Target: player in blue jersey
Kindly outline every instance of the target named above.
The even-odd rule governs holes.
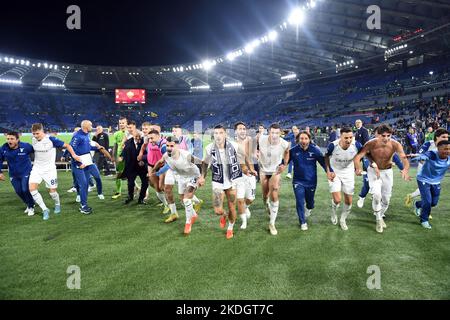
[[[7,142],[0,149],[0,181],[4,181],[5,179],[1,169],[3,161],[7,161],[9,169],[9,177],[14,189],[17,194],[27,206],[25,212],[30,216],[34,216],[34,201],[29,190],[29,178],[32,168],[32,164],[30,158],[30,154],[35,152],[31,144],[21,142],[19,139],[19,134],[16,132],[8,132],[6,136]]]
[[[298,137],[298,144],[289,150],[289,156],[291,162],[292,160],[294,167],[293,186],[295,195],[297,212],[301,227],[301,230],[305,231],[308,230],[307,219],[305,219],[311,215],[311,212],[314,207],[314,197],[317,185],[317,161],[322,167],[326,173],[325,157],[316,145],[311,143],[311,134],[303,130]],[[305,207],[305,201],[306,203],[306,210]]]
[[[434,138],[432,141],[428,141],[424,144],[422,146],[419,151],[419,154],[423,154],[428,151],[437,151],[437,144],[442,141],[448,141],[449,139],[449,131],[443,128],[438,128],[435,133]],[[414,199],[419,197],[420,196],[420,192],[419,187],[418,189],[412,193],[407,195],[405,199],[405,206],[407,207],[411,207],[414,200]],[[421,169],[422,165],[423,164],[419,162],[418,167],[418,173]]]
[[[80,212],[84,214],[88,214],[92,213],[92,209],[87,205],[88,189],[88,182],[91,175],[96,179],[100,199],[104,199],[102,192],[102,187],[100,175],[98,168],[93,162],[91,151],[96,150],[103,152],[106,157],[113,161],[112,157],[109,154],[104,148],[95,143],[96,147],[92,146],[89,134],[92,130],[92,121],[84,120],[81,124],[81,130],[80,130],[74,134],[70,143],[73,149],[80,159],[79,160],[72,158],[72,165],[71,165],[75,178],[78,191],[79,191],[81,203]]]
[[[437,151],[428,151],[422,154],[417,155],[412,161],[425,161],[417,176],[417,182],[419,187],[422,200],[415,202],[415,207],[416,215],[420,217],[420,221],[423,227],[427,229],[431,229],[431,225],[429,223],[429,217],[431,212],[431,208],[437,206],[441,190],[441,182],[450,166],[450,143],[447,139],[437,144]]]
[[[84,120],[81,124],[81,130],[80,130],[74,134],[70,143],[73,149],[80,159],[74,159],[72,156],[72,168],[78,188],[80,194],[81,202],[80,212],[84,214],[92,214],[92,209],[87,205],[88,187],[88,182],[91,175],[98,180],[100,180],[100,173],[92,158],[91,150],[98,150],[105,153],[103,154],[112,161],[114,161],[109,154],[104,148],[97,144],[96,147],[91,146],[91,142],[89,134],[92,130],[92,122],[88,120]],[[97,186],[100,196],[102,194],[101,185],[101,180]],[[100,198],[101,199],[105,199],[102,195]]]

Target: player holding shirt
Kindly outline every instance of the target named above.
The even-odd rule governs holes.
[[[296,200],[296,205],[297,213],[301,227],[301,230],[306,231],[308,230],[307,217],[311,216],[312,209],[314,209],[314,198],[317,185],[317,162],[321,165],[326,173],[325,158],[318,147],[315,144],[311,143],[311,134],[306,131],[299,133],[298,144],[289,150],[289,157],[292,162],[293,160],[294,168],[293,186]]]
[[[67,149],[73,159],[79,161],[82,159],[76,155],[72,147],[68,144],[52,136],[46,135],[42,124],[38,123],[32,125],[32,135],[33,133],[32,143],[35,155],[34,163],[29,180],[29,190],[35,202],[43,211],[43,219],[48,221],[50,212],[45,204],[41,195],[38,190],[39,184],[44,181],[49,191],[51,197],[55,203],[55,207],[54,214],[61,214],[60,199],[57,190],[58,183],[56,165],[55,163],[56,159],[56,148],[62,149],[63,148]]]
[[[329,181],[330,192],[332,195],[332,210],[331,221],[333,225],[337,225],[338,221],[337,213],[336,212],[341,203],[341,190],[344,194],[344,203],[340,221],[340,225],[343,231],[348,230],[346,220],[351,211],[355,184],[354,166],[353,159],[363,147],[359,142],[353,140],[353,133],[351,128],[344,127],[340,129],[341,135],[339,139],[329,144],[325,157],[325,161],[327,170],[327,174]]]
[[[111,155],[102,147],[98,143],[90,141],[90,133],[92,130],[92,122],[88,120],[84,120],[81,124],[81,129],[74,134],[71,140],[70,144],[74,151],[81,159],[81,161],[73,158],[71,164],[72,170],[75,177],[75,181],[80,198],[81,205],[80,212],[84,214],[89,214],[93,211],[87,204],[89,181],[91,175],[96,179],[99,197],[100,199],[104,199],[102,192],[102,183],[99,170],[93,161],[92,151],[100,150],[107,158],[112,159]]]
[[[20,142],[18,132],[8,132],[6,136],[7,142],[0,149],[0,181],[4,181],[5,177],[2,172],[1,165],[6,159],[9,169],[9,177],[14,189],[17,194],[27,206],[25,212],[30,216],[34,216],[34,201],[29,191],[29,178],[32,168],[32,164],[30,158],[30,154],[34,152],[33,146],[31,144]]]
[[[263,200],[269,210],[270,219],[269,226],[269,230],[272,235],[277,235],[278,233],[275,224],[279,208],[279,193],[281,182],[281,175],[285,169],[289,159],[289,142],[281,138],[281,127],[277,124],[271,124],[269,131],[269,135],[265,135],[259,136],[258,141],[259,150],[258,154],[261,185],[262,185]]]
[[[412,160],[425,161],[417,176],[417,180],[421,195],[421,201],[417,201],[415,204],[416,215],[420,217],[420,221],[422,226],[427,229],[431,229],[432,228],[429,222],[429,217],[431,213],[431,208],[437,206],[441,191],[441,182],[450,167],[450,142],[447,140],[438,142],[437,147],[438,151],[428,151],[422,154],[418,155],[418,157]]]
[[[201,176],[199,168],[194,164],[202,160],[194,158],[188,151],[180,149],[179,148],[177,139],[173,137],[168,137],[166,143],[167,152],[162,157],[155,165],[151,175],[155,175],[156,171],[163,167],[166,162],[177,176],[178,191],[180,198],[184,205],[186,214],[186,221],[184,230],[184,234],[187,235],[191,233],[192,226],[198,217],[198,215],[193,206],[194,204],[193,199],[195,196],[195,192],[199,186],[204,186],[204,178]]]

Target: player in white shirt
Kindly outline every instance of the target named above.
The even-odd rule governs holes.
[[[60,214],[61,210],[59,194],[57,193],[58,179],[57,181],[56,158],[56,148],[67,149],[73,159],[81,162],[81,158],[76,155],[72,147],[68,144],[52,136],[46,135],[42,124],[38,123],[32,125],[32,132],[33,136],[32,141],[35,156],[32,170],[30,174],[29,185],[30,192],[34,200],[43,211],[43,220],[49,220],[49,210],[45,204],[41,195],[38,190],[39,184],[44,181],[51,197],[55,203],[54,214]]]
[[[204,159],[202,165],[202,173],[204,178],[206,177],[208,166],[211,165],[212,175],[213,201],[214,210],[216,214],[221,216],[220,221],[220,228],[225,229],[227,217],[229,222],[226,235],[227,240],[233,238],[233,229],[236,219],[236,200],[238,179],[242,178],[242,171],[237,154],[238,146],[236,142],[228,140],[225,128],[219,125],[214,128],[214,142],[210,144],[206,147]],[[225,214],[223,206],[224,198],[226,194],[228,204],[229,214]]]
[[[279,207],[279,192],[281,185],[281,175],[285,169],[289,158],[290,143],[281,138],[281,127],[277,124],[271,124],[268,136],[263,135],[258,138],[258,156],[260,181],[262,186],[263,200],[269,212],[270,216],[269,230],[272,235],[277,235],[278,233],[275,227],[275,223]]]
[[[167,137],[166,148],[167,151],[160,160],[156,163],[152,174],[155,174],[156,171],[163,167],[164,163],[168,164],[173,172],[177,175],[178,192],[180,196],[180,199],[184,205],[186,214],[186,222],[184,232],[187,235],[191,233],[191,229],[198,216],[194,209],[193,199],[195,196],[195,192],[199,186],[203,186],[205,181],[195,163],[202,160],[194,158],[188,151],[179,148],[177,139],[173,137]]]
[[[256,179],[257,173],[254,169],[254,167],[250,160],[251,156],[251,146],[252,138],[247,135],[247,126],[242,122],[237,122],[234,127],[236,139],[236,143],[238,144],[238,157],[243,173],[243,178],[238,180],[237,189],[237,196],[238,212],[242,221],[241,229],[244,230],[247,228],[247,222],[251,215],[249,207],[255,199],[256,189]]]
[[[341,190],[344,194],[344,203],[340,220],[340,225],[343,231],[348,230],[346,220],[351,211],[353,197],[355,186],[355,170],[353,160],[358,153],[362,149],[362,145],[358,142],[355,142],[353,138],[353,131],[349,128],[342,128],[339,140],[337,140],[329,144],[327,152],[325,156],[325,160],[330,191],[332,195],[332,209],[331,220],[333,225],[337,225],[338,222],[337,211],[342,201],[341,196]]]

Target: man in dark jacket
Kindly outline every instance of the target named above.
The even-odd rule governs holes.
[[[108,134],[104,133],[103,128],[102,126],[97,126],[96,130],[96,134],[94,136],[92,140],[97,143],[108,151],[110,149],[109,138]],[[98,168],[101,171],[105,170],[105,176],[109,176],[111,174],[108,162],[105,156],[101,152],[97,151],[95,152],[94,158]]]
[[[128,198],[125,202],[126,205],[133,201],[134,197],[135,183],[135,179],[139,176],[141,183],[141,188],[139,197],[138,204],[145,204],[144,200],[148,186],[147,170],[146,153],[144,153],[143,160],[138,162],[137,158],[144,142],[140,132],[134,129],[133,137],[126,141],[124,148],[122,152],[121,157],[125,163],[125,168],[122,176],[128,178]]]
[[[356,129],[355,136],[355,141],[359,142],[363,147],[370,139],[368,131],[364,126],[363,128],[363,122],[360,120],[356,120],[355,124],[357,131]]]

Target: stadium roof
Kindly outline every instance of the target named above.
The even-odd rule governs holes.
[[[13,57],[0,54],[0,82],[27,86],[84,89],[144,88],[157,91],[178,91],[210,89],[227,87],[236,88],[241,86],[250,87],[287,83],[298,80],[325,77],[377,67],[420,56],[438,55],[449,52],[444,39],[448,39],[450,27],[450,1],[444,0],[315,0],[308,0],[283,21],[251,42],[217,57],[210,57],[202,61],[194,61],[189,64],[162,66],[146,66],[138,67],[79,65],[53,61],[28,60],[24,57]],[[381,10],[381,30],[368,30],[367,21],[371,15],[367,8],[372,5],[378,5]]]

